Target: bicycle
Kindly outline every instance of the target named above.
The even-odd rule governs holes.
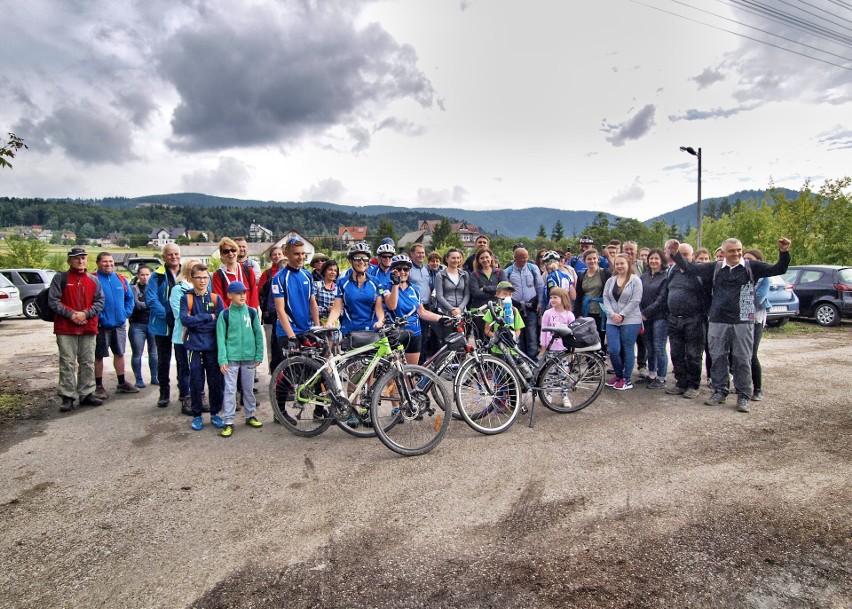
[[[536,396],[550,410],[560,413],[577,412],[592,403],[602,391],[605,380],[605,364],[598,352],[601,345],[577,346],[570,340],[574,333],[567,327],[544,328],[553,333],[548,351],[554,340],[562,338],[567,350],[551,355],[541,366],[518,348],[513,329],[508,326],[492,302],[487,304],[496,328],[490,340],[480,347],[465,364],[471,372],[469,383],[460,371],[455,384],[456,404],[466,422],[474,429],[485,434],[495,434],[507,430],[525,408],[521,403],[521,395],[531,391],[533,396],[530,408],[530,428],[534,423],[534,405]],[[490,367],[490,378],[480,370],[483,365]],[[464,388],[470,386],[470,391],[465,394]],[[500,386],[488,386],[499,381]],[[500,355],[489,355],[496,350]],[[515,375],[513,380],[508,373]]]
[[[285,359],[275,370],[270,385],[270,398],[276,414],[287,429],[296,435],[309,437],[319,435],[334,422],[343,427],[354,417],[368,424],[386,447],[405,456],[424,454],[436,446],[446,433],[450,420],[451,405],[446,387],[435,373],[423,367],[405,364],[401,345],[392,346],[389,335],[405,326],[407,320],[403,316],[378,331],[378,339],[338,355],[326,353],[327,357],[318,359],[297,355]],[[372,357],[353,386],[348,380],[345,389],[340,374],[348,361],[359,360],[367,354]],[[378,368],[383,362],[389,368],[365,394],[364,390]],[[363,395],[370,395],[370,407],[368,412],[357,401]]]

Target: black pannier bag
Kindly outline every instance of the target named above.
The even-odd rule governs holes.
[[[344,351],[365,346],[378,341],[380,337],[378,332],[368,331],[354,331],[343,338],[341,346]]]
[[[454,332],[446,337],[444,343],[448,346],[450,350],[458,352],[464,352],[467,347],[467,343],[465,335],[459,332]]]
[[[563,340],[563,345],[575,348],[580,348],[590,346],[599,342],[599,337],[595,320],[587,317],[580,317],[568,324],[568,328],[572,331],[573,335]]]

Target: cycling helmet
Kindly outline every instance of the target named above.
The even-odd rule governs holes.
[[[591,236],[585,235],[580,238],[579,243],[582,245],[594,245],[594,241]]]
[[[545,253],[542,258],[542,261],[545,262],[560,261],[561,257],[559,253],[553,250],[550,250]]]
[[[383,243],[378,246],[376,250],[376,256],[379,256],[383,254],[395,254],[395,248],[393,242],[389,243]]]
[[[412,266],[412,262],[410,258],[405,254],[399,254],[392,257],[390,265],[391,269],[404,265],[408,266]]]
[[[355,242],[350,248],[347,254],[347,258],[351,258],[358,254],[366,254],[368,257],[371,256],[371,249],[369,245],[365,242]]]

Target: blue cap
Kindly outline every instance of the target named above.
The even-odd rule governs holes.
[[[241,281],[234,281],[229,283],[227,291],[228,294],[233,293],[244,292],[248,291],[246,287]]]
[[[385,244],[389,244],[394,245],[394,240],[390,237],[385,237],[380,241],[380,245]]]

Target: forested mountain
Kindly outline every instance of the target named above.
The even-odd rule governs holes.
[[[737,204],[750,200],[758,202],[763,200],[767,192],[766,190],[742,190],[726,196],[706,199],[702,200],[702,216],[717,219],[725,214],[729,214]],[[697,210],[694,202],[691,204],[655,217],[644,222],[650,226],[655,220],[663,220],[669,225],[674,224],[683,230],[697,225]],[[774,190],[789,199],[796,199],[799,192],[785,188],[777,188]],[[770,206],[774,204],[774,200],[770,198],[767,202]]]

